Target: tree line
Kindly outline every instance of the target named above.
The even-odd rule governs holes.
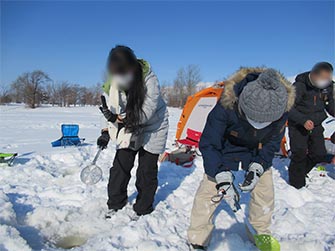
[[[54,106],[72,106],[97,105],[100,103],[101,86],[100,84],[90,87],[82,86],[78,84],[69,83],[68,81],[62,81],[54,82],[45,72],[38,70],[21,74],[10,86],[2,86],[0,92],[0,102],[1,104],[13,102],[16,103],[23,103],[31,108],[35,108],[43,104],[50,104]]]
[[[66,81],[53,81],[48,74],[37,69],[36,71],[24,73],[17,77],[17,79],[8,86],[1,86],[0,93],[0,104],[9,103],[23,103],[31,108],[35,108],[43,104],[48,104],[62,107],[71,106],[100,105],[100,96],[102,92],[101,84],[97,84],[93,86],[88,87]],[[164,83],[161,87],[162,95],[169,106],[177,107],[181,107],[185,104],[187,97],[194,94],[197,90],[197,84],[201,81],[200,68],[195,65],[188,65],[187,67],[183,67],[178,70],[175,78],[172,84]]]

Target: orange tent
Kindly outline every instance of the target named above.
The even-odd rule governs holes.
[[[224,83],[222,82],[210,87],[206,88],[202,90],[191,96],[189,96],[184,107],[177,126],[176,140],[184,139],[187,135],[187,129],[191,129],[195,131],[202,132],[204,128],[208,114],[213,109],[221,95],[224,88]]]

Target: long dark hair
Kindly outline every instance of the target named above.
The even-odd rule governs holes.
[[[137,133],[140,128],[140,121],[142,116],[144,116],[142,108],[144,102],[145,96],[145,86],[143,74],[142,65],[137,59],[132,49],[126,46],[118,45],[110,51],[108,58],[107,65],[108,69],[114,74],[124,74],[130,71],[134,74],[133,82],[131,83],[130,88],[127,92],[126,118],[124,122],[126,129],[130,132]]]

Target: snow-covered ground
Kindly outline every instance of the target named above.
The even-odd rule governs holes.
[[[106,207],[106,188],[109,170],[115,151],[113,145],[104,151],[97,163],[103,170],[104,176],[102,181],[91,187],[86,186],[79,180],[79,173],[84,166],[89,164],[97,149],[95,143],[100,131],[100,115],[97,107],[71,108],[42,107],[34,110],[26,109],[22,105],[0,106],[0,152],[18,152],[19,156],[14,166],[0,166],[0,250],[20,251],[33,250],[61,250],[75,246],[73,250],[107,251],[118,250],[169,250],[179,251],[188,250],[186,235],[193,198],[203,173],[201,158],[197,159],[193,168],[185,169],[172,164],[162,163],[159,172],[159,185],[155,202],[156,210],[150,215],[142,217],[136,222],[131,222],[128,216],[132,205],[129,205],[110,221],[103,220]],[[335,251],[335,180],[329,177],[320,177],[318,172],[312,173],[313,182],[308,187],[298,191],[287,184],[287,171],[288,159],[274,159],[274,176],[276,199],[276,204],[272,228],[274,236],[279,239],[283,251]],[[247,239],[243,224],[239,223],[223,202],[215,218],[216,229],[209,250],[232,251],[257,251]],[[61,123],[76,123],[80,125],[80,136],[86,138],[86,144],[80,147],[52,148],[50,142],[60,137],[60,127]],[[181,110],[170,108],[170,126],[168,148],[172,147],[176,126]],[[134,181],[132,178],[129,187],[129,202],[133,203],[136,196]],[[242,194],[242,207],[247,211],[248,194]],[[326,137],[334,130],[334,123],[328,123]],[[241,171],[237,176],[237,182],[243,178]],[[332,166],[328,165],[327,169],[332,172]]]

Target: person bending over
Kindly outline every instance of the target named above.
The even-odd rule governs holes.
[[[191,222],[188,231],[188,240],[194,250],[205,250],[209,244],[212,231],[214,227],[212,220],[214,212],[218,205],[213,199],[220,195],[234,211],[238,210],[238,204],[239,196],[233,183],[234,179],[233,171],[238,171],[240,164],[246,172],[246,177],[240,189],[245,192],[251,192],[251,197],[249,211],[249,222],[253,229],[248,229],[259,234],[270,234],[271,219],[274,208],[274,192],[271,167],[275,153],[279,150],[281,141],[283,137],[288,113],[294,102],[295,94],[294,89],[289,81],[284,78],[279,72],[273,69],[253,68],[242,68],[225,82],[225,89],[219,102],[209,114],[200,142],[200,150],[203,156],[205,173],[196,194],[191,214]]]

